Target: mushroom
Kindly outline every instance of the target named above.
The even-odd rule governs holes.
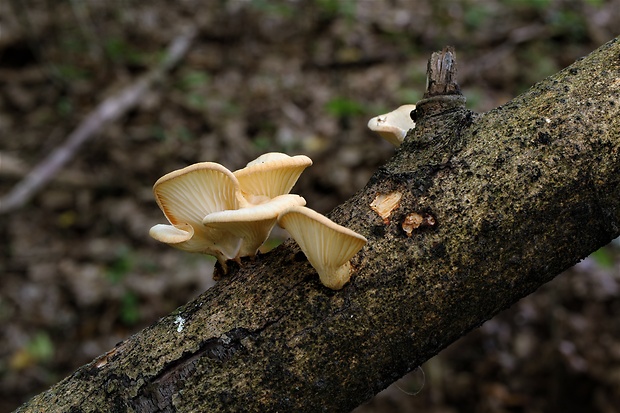
[[[339,225],[313,210],[302,206],[292,206],[283,211],[278,218],[278,224],[289,232],[298,244],[310,263],[318,273],[322,284],[331,289],[339,291],[350,279],[351,266],[349,261],[367,242],[366,238],[349,229]]]
[[[269,236],[277,220],[278,215],[284,210],[289,207],[297,205],[302,206],[306,204],[305,198],[292,194],[284,194],[276,197],[262,204],[245,208],[215,212],[206,216],[202,221],[206,228],[212,228],[216,230],[228,231],[242,240],[240,248],[238,252],[238,257],[245,256],[255,256],[259,248],[266,240]]]
[[[415,127],[415,123],[410,115],[416,108],[416,104],[407,104],[401,106],[393,111],[370,119],[367,125],[369,129],[378,133],[383,138],[398,148],[401,145],[409,130]]]
[[[152,237],[179,249],[191,252],[198,252],[214,255],[223,265],[227,259],[237,257],[241,242],[240,238],[228,231],[215,228],[207,228],[201,223],[205,216],[218,211],[238,209],[243,200],[237,179],[228,169],[216,163],[204,162],[191,165],[185,168],[171,172],[158,179],[154,185],[153,190],[156,201],[171,225],[159,224],[152,227],[149,232]]]
[[[257,205],[265,202],[280,195],[286,194],[290,191],[305,168],[312,165],[312,160],[305,155],[289,156],[283,153],[272,152],[263,155],[252,161],[244,168],[233,172],[239,182],[242,193],[248,204]]]

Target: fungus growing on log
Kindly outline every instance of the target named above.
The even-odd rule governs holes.
[[[157,203],[171,225],[159,224],[152,227],[149,232],[152,237],[160,241],[182,250],[209,254],[214,256],[222,263],[237,256],[241,241],[238,237],[229,232],[214,228],[207,228],[201,223],[205,216],[214,212],[237,209],[242,201],[242,197],[237,179],[230,171],[221,165],[211,162],[203,162],[166,174],[155,182],[153,192]]]
[[[288,207],[305,205],[306,201],[301,196],[288,194],[305,168],[312,164],[311,159],[303,155],[293,156],[275,152],[265,154],[247,164],[245,168],[232,172],[220,164],[209,162],[198,163],[165,175],[156,182],[153,188],[156,201],[170,223],[154,225],[149,232],[153,238],[182,250],[214,255],[217,259],[226,272],[226,261],[232,259],[239,261],[240,257],[256,255],[257,250],[268,238],[280,212]]]
[[[153,238],[185,251],[205,253],[216,256],[225,274],[227,270],[226,261],[233,259],[239,262],[241,257],[256,255],[258,249],[266,240],[276,222],[290,233],[298,243],[310,262],[317,271],[323,284],[332,289],[340,289],[349,281],[351,269],[349,261],[366,243],[366,238],[333,222],[319,213],[304,207],[306,200],[298,195],[288,194],[305,168],[312,164],[311,158],[301,155],[291,157],[281,153],[268,153],[247,164],[245,168],[232,172],[217,163],[205,162],[192,165],[165,175],[155,183],[153,190],[157,203],[171,225],[159,224],[152,227],[149,233]]]
[[[412,118],[411,114],[416,108],[416,104],[406,104],[386,114],[377,116],[369,120],[367,125],[369,129],[375,132],[392,144],[397,147],[401,145],[409,130],[415,127],[415,123]]]
[[[238,253],[238,257],[247,256],[255,256],[259,248],[268,238],[277,220],[278,215],[284,210],[289,207],[298,205],[302,206],[306,204],[305,198],[292,194],[284,194],[276,197],[264,203],[255,206],[233,210],[228,210],[212,213],[207,216],[201,221],[206,228],[230,232],[241,239],[241,244]]]
[[[308,260],[317,272],[323,285],[334,290],[339,290],[349,281],[351,270],[350,260],[367,242],[366,238],[349,229],[335,223],[314,210],[301,206],[293,206],[282,212],[278,219],[278,224],[289,232],[306,256]]]
[[[312,160],[308,157],[303,155],[291,156],[281,153],[273,152],[262,155],[249,163],[243,168],[233,172],[233,173],[240,183],[240,187],[244,197],[249,204],[257,205],[283,194],[288,194],[305,168],[312,165]]]

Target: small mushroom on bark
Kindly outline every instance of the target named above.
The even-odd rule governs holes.
[[[350,280],[351,267],[350,260],[367,242],[366,238],[349,229],[339,225],[311,209],[301,206],[293,206],[283,211],[278,218],[278,224],[289,232],[306,256],[308,260],[318,273],[322,284],[331,289],[339,290]]]
[[[409,130],[415,127],[415,123],[412,118],[411,114],[416,108],[416,104],[406,104],[408,105],[403,105],[393,111],[386,114],[380,115],[370,119],[367,125],[369,129],[378,133],[383,138],[398,148],[401,145]]]
[[[291,156],[282,153],[272,152],[263,155],[252,161],[245,167],[233,172],[235,176],[239,181],[241,190],[248,204],[257,205],[266,202],[275,197],[281,195],[288,194],[305,168],[312,165],[312,160],[308,157],[303,155]]]
[[[241,245],[238,253],[238,257],[247,256],[255,256],[259,248],[266,240],[269,236],[277,220],[278,215],[284,210],[289,207],[297,205],[302,206],[306,204],[305,198],[292,194],[284,194],[276,197],[262,204],[250,207],[234,210],[229,210],[211,213],[205,217],[202,221],[206,228],[216,230],[227,231],[241,239]]]

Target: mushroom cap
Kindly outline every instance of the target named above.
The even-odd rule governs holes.
[[[214,255],[220,259],[224,258],[228,259],[236,256],[240,245],[240,239],[227,231],[205,228],[202,224],[203,218],[208,214],[228,209],[235,209],[239,207],[241,196],[238,181],[230,171],[221,165],[210,162],[204,162],[191,165],[182,169],[171,172],[158,179],[154,185],[153,190],[156,201],[171,225],[157,225],[150,229],[150,235],[154,238],[177,248],[192,252],[200,252]]]
[[[149,234],[155,239],[178,249],[189,252],[204,253],[213,255],[222,261],[236,257],[241,246],[241,239],[228,232],[214,229],[199,231],[197,236],[193,236],[197,233],[190,224],[181,224],[175,225],[157,224],[150,229]]]
[[[173,245],[185,242],[191,239],[194,234],[194,230],[192,226],[188,224],[169,225],[163,224],[158,224],[149,229],[149,234],[155,239],[161,242]]]
[[[397,147],[401,145],[408,131],[416,126],[410,115],[411,113],[416,108],[416,104],[406,104],[408,105],[403,105],[389,113],[377,116],[369,120],[367,125],[369,129],[378,133],[383,138]]]
[[[321,281],[326,287],[337,290],[342,288],[350,279],[350,265],[349,261],[367,242],[366,238],[349,229],[335,223],[314,210],[301,206],[292,206],[283,211],[278,218],[278,224],[287,230],[299,245],[309,261],[319,275]]]
[[[290,156],[286,154],[278,152],[268,152],[247,163],[246,166],[247,167],[268,162],[283,160],[290,158]]]
[[[256,159],[248,163],[246,167],[234,172],[234,176],[238,179],[241,190],[248,203],[256,205],[267,201],[277,196],[289,193],[292,188],[305,168],[312,165],[312,160],[308,157],[304,155],[291,156],[281,153],[273,152],[262,155]]]
[[[153,190],[156,201],[166,217],[173,224],[185,223],[200,224],[204,216],[210,213],[228,209],[235,209],[239,207],[240,189],[238,180],[231,171],[219,164],[211,162],[201,162],[171,172],[158,179],[154,185]]]
[[[303,197],[292,194],[284,194],[276,197],[263,204],[235,210],[229,210],[211,213],[204,218],[202,222],[206,228],[227,231],[238,237],[242,240],[238,256],[254,256],[259,248],[268,238],[280,212],[291,206],[300,205],[305,205],[306,201]]]

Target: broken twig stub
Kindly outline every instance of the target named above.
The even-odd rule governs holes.
[[[456,78],[457,73],[456,55],[453,46],[446,46],[443,50],[434,52],[429,60],[427,67],[427,81],[426,90],[422,100],[416,103],[416,109],[412,117],[415,117],[416,122],[424,122],[424,118],[441,115],[451,111],[464,109],[466,100],[462,94]]]
[[[442,51],[434,52],[429,60],[427,68],[427,87],[423,98],[428,98],[440,95],[461,95],[460,88],[456,80],[457,71],[456,56],[453,46],[446,46]]]

